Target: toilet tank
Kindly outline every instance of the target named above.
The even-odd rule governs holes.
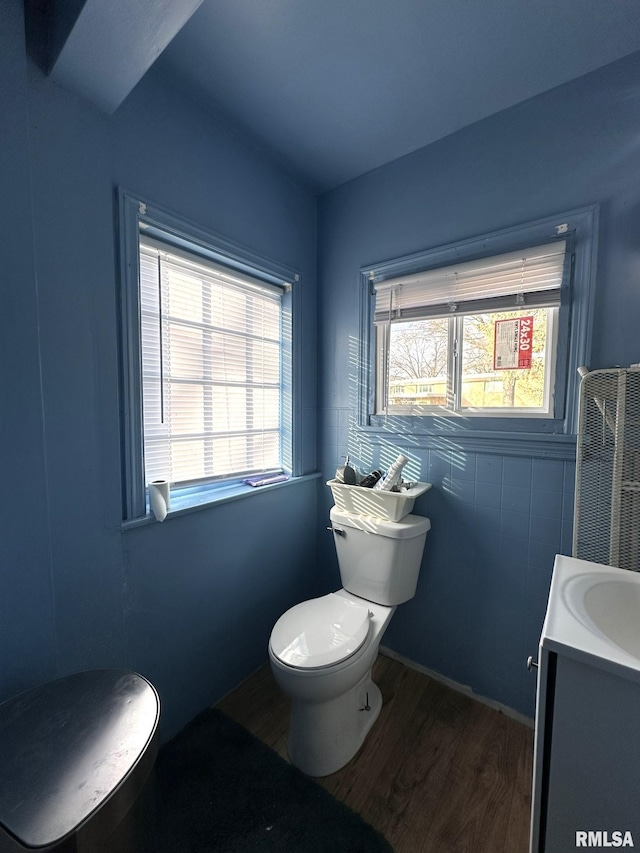
[[[429,518],[412,515],[408,515],[396,522],[342,512],[334,506],[330,514],[343,588],[349,592],[370,601],[387,606],[397,605],[414,598],[427,533],[430,528]]]

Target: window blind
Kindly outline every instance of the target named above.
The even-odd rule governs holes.
[[[560,301],[566,246],[564,241],[558,241],[529,249],[427,271],[374,283],[375,295],[375,323],[379,324],[397,321],[446,316],[455,313],[465,314],[524,307],[539,307],[559,305]]]
[[[140,237],[140,296],[142,359],[144,458],[146,482],[166,478],[173,484],[186,484],[281,469],[281,289],[226,267],[193,256],[148,237]]]

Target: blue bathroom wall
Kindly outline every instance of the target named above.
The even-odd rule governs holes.
[[[2,141],[0,149],[0,288],[2,295],[0,318],[0,439],[3,484],[0,495],[0,686],[9,685],[14,692],[46,677],[54,668],[55,650],[47,511],[47,501],[40,388],[40,356],[38,338],[37,286],[34,273],[33,234],[31,217],[25,63],[22,29],[22,2],[10,0],[0,17],[0,133]]]
[[[161,693],[165,738],[266,660],[269,629],[286,607],[315,591],[317,482],[310,480],[132,530],[122,530],[118,375],[117,232],[114,214],[115,186],[120,185],[205,228],[299,270],[302,278],[302,384],[305,421],[302,455],[305,472],[315,470],[316,342],[316,231],[314,198],[294,184],[266,154],[210,114],[180,86],[152,70],[111,118],[49,81],[25,56],[21,2],[9,0],[0,23],[2,146],[0,153],[3,240],[2,385],[3,490],[0,538],[0,699],[40,682],[75,670],[105,666],[134,668],[152,680]]]
[[[535,680],[525,669],[526,656],[536,653],[555,552],[570,553],[574,467],[572,458],[553,459],[504,455],[500,443],[478,455],[388,431],[377,442],[354,425],[358,367],[359,269],[367,265],[593,204],[600,204],[599,253],[591,368],[640,362],[640,181],[640,53],[485,120],[323,195],[319,203],[319,228],[321,464],[324,476],[330,477],[340,456],[348,450],[365,469],[390,460],[400,451],[410,456],[410,475],[433,483],[434,488],[417,502],[416,511],[432,518],[416,599],[398,609],[383,643],[407,658],[532,717]],[[320,539],[328,586],[338,584],[335,560],[328,538]],[[318,527],[325,527],[331,499],[326,489]]]

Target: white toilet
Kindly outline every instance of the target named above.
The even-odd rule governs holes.
[[[292,701],[289,740],[289,755],[293,764],[310,776],[325,776],[339,770],[357,753],[381,709],[382,699],[379,689],[371,680],[371,672],[382,637],[398,605],[414,597],[427,532],[431,528],[429,519],[410,514],[395,522],[338,511],[334,506],[330,514],[343,588],[336,592],[298,604],[282,615],[273,628],[269,644],[269,656],[275,679]]]

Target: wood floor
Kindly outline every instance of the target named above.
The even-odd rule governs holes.
[[[360,752],[345,768],[319,781],[332,794],[362,816],[385,836],[396,853],[526,853],[528,846],[533,743],[532,729],[391,659],[380,655],[374,668],[374,680],[381,689],[384,701],[383,709]],[[287,759],[288,700],[274,682],[268,664],[221,701],[218,707]]]

